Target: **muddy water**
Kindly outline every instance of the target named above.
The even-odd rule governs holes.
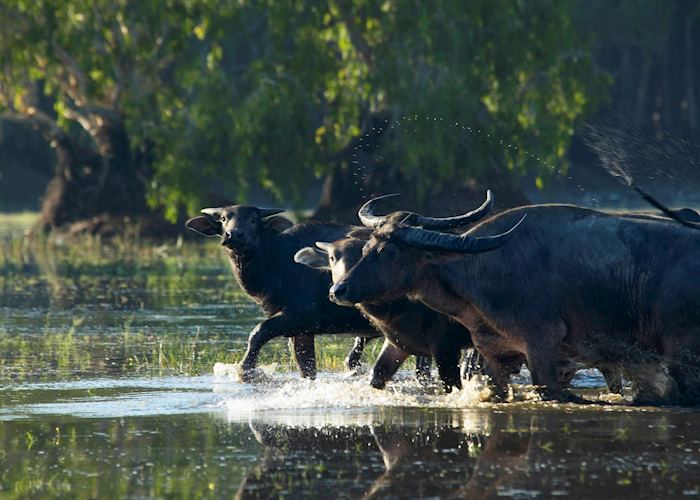
[[[350,342],[325,342],[320,348],[324,368],[316,381],[303,381],[291,370],[283,341],[268,348],[260,384],[242,384],[231,369],[260,313],[231,283],[224,262],[193,258],[170,260],[144,267],[115,257],[108,261],[46,264],[30,259],[22,266],[4,265],[0,279],[0,497],[139,497],[268,497],[351,498],[374,496],[385,498],[448,497],[674,497],[700,494],[700,414],[696,410],[632,408],[605,392],[604,383],[596,372],[581,372],[575,381],[579,391],[613,404],[590,406],[544,404],[535,399],[524,374],[513,382],[513,403],[496,405],[484,402],[484,386],[476,380],[459,393],[444,395],[437,385],[419,386],[405,369],[385,391],[370,390],[364,375],[353,377],[329,368]]]

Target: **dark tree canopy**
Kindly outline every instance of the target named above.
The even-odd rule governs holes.
[[[53,201],[59,208],[82,191],[93,194],[80,199],[104,203],[103,210],[159,208],[173,221],[183,207],[192,212],[217,195],[243,200],[253,187],[261,186],[289,204],[300,204],[312,179],[332,171],[336,157],[374,122],[393,127],[381,146],[381,158],[424,193],[438,185],[477,176],[495,165],[516,175],[527,172],[546,177],[562,161],[577,124],[594,108],[604,94],[606,78],[592,70],[589,34],[572,23],[577,2],[548,0],[525,2],[498,0],[416,2],[412,0],[343,0],[311,1],[241,0],[97,1],[22,0],[0,7],[0,104],[6,113],[32,121],[60,151],[57,172],[65,192]],[[489,133],[493,140],[469,140],[462,126]],[[85,205],[73,217],[91,215]],[[112,206],[104,200],[121,189]],[[72,217],[67,213],[53,222],[58,225]]]

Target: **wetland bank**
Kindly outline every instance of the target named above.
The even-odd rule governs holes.
[[[320,375],[316,381],[301,380],[292,364],[284,341],[274,341],[262,351],[263,383],[245,384],[224,372],[214,373],[215,363],[235,363],[241,358],[249,331],[260,318],[260,311],[237,287],[216,244],[172,241],[157,245],[126,236],[108,241],[85,237],[74,241],[37,238],[30,244],[10,221],[3,226],[0,272],[0,471],[0,497],[233,497],[421,497],[536,497],[597,495],[651,497],[700,494],[700,414],[694,409],[628,407],[606,393],[604,382],[596,372],[580,372],[575,382],[579,393],[605,398],[615,404],[588,406],[542,403],[533,397],[524,377],[516,378],[512,404],[482,403],[481,386],[476,382],[452,394],[443,394],[437,381],[425,387],[415,383],[407,366],[383,392],[368,388],[366,376],[346,378],[341,363],[353,339],[321,336],[318,348]],[[365,366],[379,351],[379,342],[365,353]]]

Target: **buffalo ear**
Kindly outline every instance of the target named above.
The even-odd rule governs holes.
[[[218,207],[214,208],[205,208],[199,211],[202,213],[206,215],[208,215],[216,219],[220,218],[223,211],[223,207]]]
[[[353,229],[347,233],[346,238],[352,238],[365,241],[369,240],[372,232],[371,228],[359,227]]]
[[[325,252],[319,249],[311,247],[304,247],[295,254],[294,259],[295,262],[302,264],[315,269],[329,270],[328,254]]]
[[[263,221],[263,225],[264,229],[269,231],[276,232],[282,232],[294,225],[294,223],[288,219],[284,217],[280,216],[273,216]]]
[[[206,236],[217,236],[221,235],[222,227],[220,222],[212,217],[207,215],[199,216],[189,219],[185,224],[187,228],[197,232]]]

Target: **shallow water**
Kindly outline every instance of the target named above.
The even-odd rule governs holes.
[[[0,281],[0,497],[232,497],[274,497],[353,498],[366,496],[395,497],[474,497],[631,496],[653,498],[700,494],[700,415],[696,410],[633,408],[605,391],[603,380],[596,371],[579,372],[575,384],[580,392],[615,404],[584,406],[541,403],[527,384],[527,372],[514,379],[512,404],[486,404],[484,385],[476,380],[455,394],[444,394],[437,383],[420,386],[406,369],[383,392],[368,388],[366,373],[353,377],[337,369],[351,339],[324,341],[318,351],[322,369],[317,381],[301,380],[291,368],[284,341],[267,348],[260,384],[238,382],[235,367],[248,334],[260,314],[232,283],[225,262],[207,257],[218,249],[206,245],[179,257],[149,258],[148,265],[134,264],[127,256],[93,260],[57,259],[55,265],[43,265],[40,257],[29,257],[21,267],[5,260]]]

